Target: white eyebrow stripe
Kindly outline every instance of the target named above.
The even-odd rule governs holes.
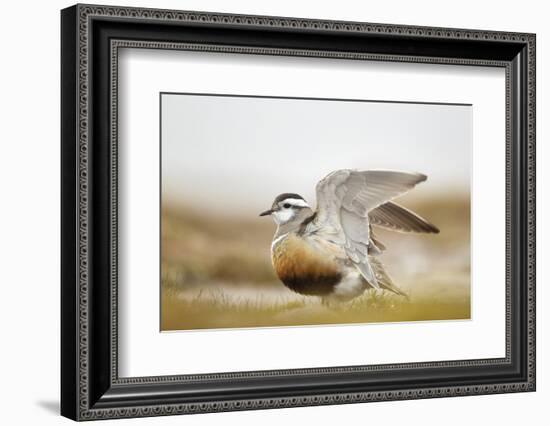
[[[291,198],[287,198],[280,203],[284,204],[288,204],[299,207],[309,207],[309,205],[302,199]]]

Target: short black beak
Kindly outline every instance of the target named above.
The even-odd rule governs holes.
[[[259,216],[263,216],[270,215],[273,213],[273,209],[268,209],[270,210],[267,210],[259,214]]]

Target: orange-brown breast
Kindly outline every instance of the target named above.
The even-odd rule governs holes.
[[[274,246],[272,253],[272,259],[275,270],[280,280],[289,288],[301,294],[310,295],[326,295],[332,292],[335,285],[339,283],[342,278],[337,262],[333,256],[311,246],[301,238],[294,234],[291,234]]]

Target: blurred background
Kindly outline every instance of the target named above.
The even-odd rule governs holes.
[[[162,94],[161,99],[162,150],[161,287],[161,330],[168,330],[370,322],[465,319],[470,317],[470,198],[472,111],[470,105],[453,105],[266,98],[180,94]],[[370,291],[349,303],[327,307],[321,305],[318,298],[300,296],[287,289],[277,278],[271,265],[270,247],[275,225],[269,217],[258,217],[258,213],[268,208],[277,194],[296,191],[315,206],[315,184],[327,174],[340,168],[415,170],[429,176],[427,181],[396,201],[431,221],[442,231],[438,235],[406,234],[377,230],[377,236],[388,247],[381,259],[396,284],[410,294],[409,300],[381,291]]]

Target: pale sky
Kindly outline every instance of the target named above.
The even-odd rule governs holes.
[[[467,194],[470,188],[472,136],[472,107],[464,105],[445,105],[233,97],[162,94],[162,200],[186,204],[197,208],[220,209],[247,214],[268,208],[277,194],[285,192],[296,192],[305,197],[311,205],[315,204],[315,184],[331,171],[344,168],[367,169],[390,169],[420,172],[428,175],[428,181],[414,190],[420,197],[436,192],[458,191]]]

